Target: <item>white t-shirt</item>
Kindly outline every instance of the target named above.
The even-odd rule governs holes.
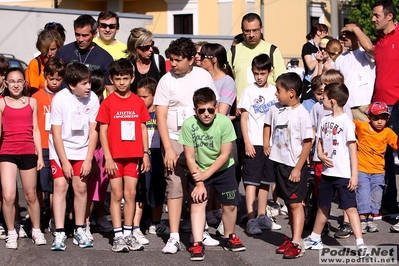
[[[194,114],[193,94],[197,90],[204,87],[209,87],[215,92],[217,101],[220,98],[215,87],[214,82],[210,74],[205,70],[199,67],[193,67],[190,73],[183,75],[178,75],[174,74],[173,70],[166,73],[160,80],[157,86],[154,101],[154,105],[163,106],[168,106],[167,123],[170,138],[174,140],[178,140],[183,121]]]
[[[322,102],[317,102],[312,108],[310,113],[312,125],[315,128],[316,132],[319,127],[322,118],[324,117],[332,114],[332,110],[325,110],[323,106]],[[352,113],[350,107],[347,102],[344,107],[344,110],[347,115],[350,119],[353,119]],[[318,157],[317,152],[317,148],[316,148],[314,152],[314,154],[313,161],[318,162],[320,162],[320,159]],[[315,143],[316,147],[317,147],[318,139],[317,134],[316,136]]]
[[[269,158],[274,161],[293,167],[295,167],[299,159],[299,157],[302,151],[303,144],[305,139],[313,139],[313,131],[309,114],[309,112],[301,105],[293,109],[290,107],[284,107],[280,104],[276,102],[267,113],[265,117],[265,124],[271,125],[272,146]]]
[[[96,118],[99,108],[99,102],[95,93],[91,91],[89,97],[85,98],[78,98],[71,93],[68,88],[63,89],[55,95],[52,101],[50,120],[51,125],[62,125],[62,137],[66,155],[69,160],[84,160],[86,157],[88,149],[89,135],[89,123],[96,123]],[[52,129],[49,136],[49,159],[59,159],[58,155],[55,149]]]
[[[333,160],[334,167],[328,168],[323,165],[323,169],[322,173],[323,175],[346,178],[351,178],[350,156],[347,142],[356,141],[355,132],[355,126],[352,120],[344,113],[336,117],[330,115],[323,117],[317,131],[317,136],[323,140],[323,151],[328,153],[327,156]]]
[[[247,123],[248,127],[248,136],[251,143],[253,145],[263,146],[263,132],[265,115],[269,110],[277,101],[277,99],[275,95],[276,91],[276,87],[270,84],[269,83],[267,88],[262,88],[256,85],[257,84],[253,84],[244,89],[242,94],[241,99],[238,104],[237,108],[244,109],[248,112],[248,119]]]
[[[375,77],[376,77],[375,70],[375,63],[374,59],[370,58],[365,51],[361,49],[358,49],[354,51],[348,51],[339,56],[336,61],[334,68],[340,71],[344,76],[344,84],[348,87],[349,93],[349,98],[347,103],[350,107],[354,107],[359,106],[370,104],[372,97],[374,89]]]

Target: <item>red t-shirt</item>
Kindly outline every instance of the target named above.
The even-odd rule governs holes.
[[[109,147],[113,159],[124,158],[142,158],[144,153],[142,137],[141,124],[151,120],[146,106],[143,100],[133,93],[132,92],[128,98],[121,98],[115,93],[111,93],[102,103],[100,107],[99,112],[96,119],[98,123],[108,124],[108,130],[107,134]],[[135,140],[122,140],[122,126],[126,126],[127,121],[134,121],[134,130]]]
[[[381,101],[386,103],[389,105],[393,105],[397,104],[399,97],[399,76],[397,72],[399,59],[399,31],[397,23],[396,28],[392,31],[383,37],[379,39],[375,45],[374,49],[374,53],[376,65],[376,75],[375,88],[374,92],[373,101]]]

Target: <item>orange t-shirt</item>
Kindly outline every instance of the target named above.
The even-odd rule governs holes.
[[[358,143],[358,169],[359,171],[371,174],[378,174],[385,173],[384,166],[385,168],[385,162],[384,157],[386,150],[386,146],[389,145],[395,150],[399,149],[398,148],[398,137],[392,129],[386,127],[380,132],[376,132],[372,130],[370,124],[367,122],[362,122],[355,120],[354,121],[356,127],[355,132],[357,137]]]
[[[44,149],[48,149],[49,147],[49,135],[50,131],[49,129],[50,125],[49,122],[49,118],[51,111],[51,102],[55,94],[52,93],[46,89],[42,89],[35,93],[32,97],[36,99],[38,104],[38,124],[40,131],[42,143],[42,148]],[[47,118],[47,125],[48,129],[46,131],[46,116]]]
[[[40,74],[39,71],[39,65],[37,59],[35,58],[31,60],[26,71],[26,81],[28,82],[29,86],[40,90],[44,88],[45,86],[44,68],[45,64],[44,63],[40,57],[38,57],[40,62]]]

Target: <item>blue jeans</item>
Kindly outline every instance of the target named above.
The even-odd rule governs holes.
[[[397,193],[396,174],[395,170],[396,166],[394,162],[393,151],[391,147],[387,144],[387,149],[385,155],[385,180],[386,188],[383,194],[382,203],[382,208],[388,210],[393,211],[397,210],[398,206],[397,199]],[[389,107],[391,115],[387,125],[390,128],[399,136],[399,105],[393,105]]]
[[[381,201],[383,192],[384,180],[384,174],[369,174],[359,171],[358,176],[358,187],[356,191],[357,210],[359,214],[370,214],[368,213],[378,214],[381,207]]]

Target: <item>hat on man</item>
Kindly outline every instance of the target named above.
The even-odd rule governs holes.
[[[390,112],[388,107],[386,103],[384,102],[380,102],[376,101],[378,102],[373,102],[366,111],[367,116],[368,115],[372,114],[375,115],[386,114],[390,115]]]

